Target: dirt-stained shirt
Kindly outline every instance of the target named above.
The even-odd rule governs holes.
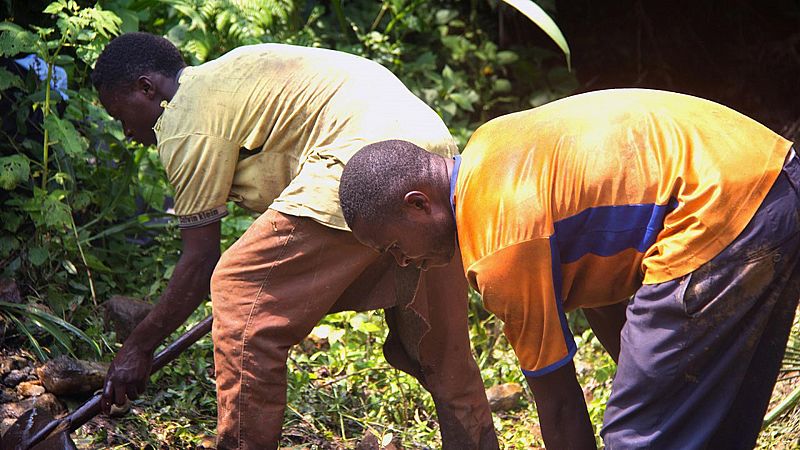
[[[270,208],[286,214],[311,218],[331,228],[347,230],[338,200],[338,185],[343,166],[354,153],[366,144],[388,139],[407,140],[436,153],[451,156],[457,151],[454,141],[439,116],[411,92],[389,71],[377,63],[349,54],[323,49],[276,44],[262,44],[238,48],[213,61],[184,69],[179,78],[179,88],[155,125],[159,154],[175,192],[175,213],[179,216],[181,228],[201,226],[218,220],[226,214],[225,202],[229,200],[258,213]]]
[[[482,294],[486,308],[504,321],[505,332],[527,375],[544,375],[568,363],[576,349],[564,313],[580,307],[597,307],[625,300],[642,285],[668,281],[690,273],[722,251],[747,226],[778,175],[792,144],[744,115],[713,102],[681,94],[641,89],[625,89],[594,92],[570,97],[534,109],[497,118],[480,127],[470,139],[454,172],[453,202],[465,272],[471,285]]]

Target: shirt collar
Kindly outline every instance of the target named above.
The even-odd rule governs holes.
[[[455,192],[457,179],[461,162],[461,155],[457,155],[453,157],[454,162],[451,174],[450,181],[450,203],[452,212],[455,218]]]

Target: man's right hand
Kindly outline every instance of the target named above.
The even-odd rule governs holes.
[[[110,412],[111,404],[120,405],[124,404],[126,399],[135,400],[144,390],[152,368],[154,351],[166,337],[175,331],[208,296],[211,275],[220,255],[220,222],[215,222],[201,227],[180,230],[183,243],[182,252],[167,286],[159,301],[146,317],[139,323],[125,342],[113,361],[107,373],[101,400],[101,409],[106,413]]]
[[[126,345],[121,349],[112,362],[106,376],[101,401],[101,408],[104,413],[109,414],[112,404],[119,406],[123,405],[127,400],[135,400],[143,393],[150,375],[153,359],[153,353],[141,350],[133,346]]]

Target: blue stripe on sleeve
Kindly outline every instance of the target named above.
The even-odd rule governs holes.
[[[577,351],[577,347],[568,325],[567,319],[563,309],[563,304],[561,290],[562,285],[561,264],[558,244],[554,235],[550,239],[551,263],[554,295],[558,311],[560,322],[565,343],[568,353],[564,358],[541,369],[533,371],[522,370],[524,375],[535,377],[545,375],[556,370],[571,361]]]
[[[550,239],[550,245],[555,299],[568,354],[561,360],[535,371],[522,370],[524,375],[536,377],[551,373],[571,361],[577,349],[563,310],[561,264],[574,262],[587,254],[610,256],[631,248],[644,253],[655,241],[658,233],[662,230],[665,216],[677,207],[677,201],[673,198],[668,205],[645,204],[597,207],[588,209],[580,213],[554,223],[555,232]]]

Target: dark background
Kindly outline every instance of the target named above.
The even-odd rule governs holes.
[[[793,141],[800,137],[800,0],[556,0],[554,18],[568,41],[572,54],[572,68],[580,83],[580,91],[619,87],[647,87],[681,92],[715,100],[752,117]],[[541,31],[531,26],[525,17],[510,8],[501,8],[499,19],[502,45],[534,44],[558,50]]]

